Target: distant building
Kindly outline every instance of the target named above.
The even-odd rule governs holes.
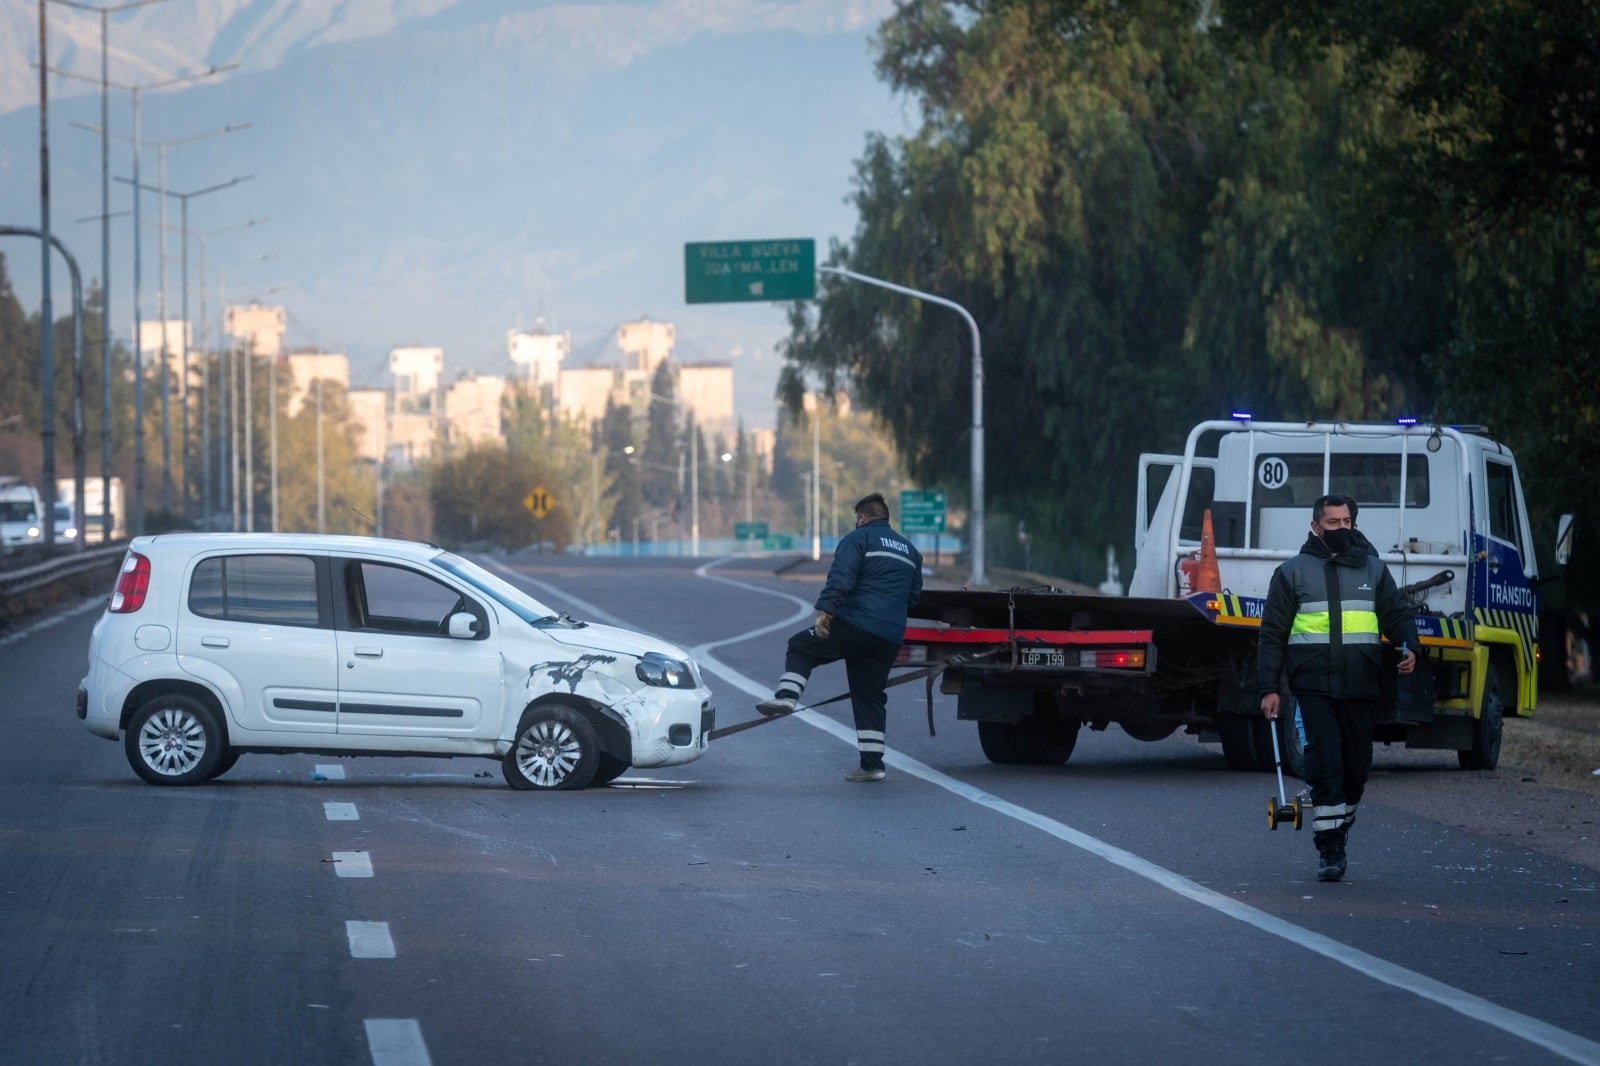
[[[412,399],[415,403],[402,405],[410,409],[433,411],[436,405],[432,399],[438,389],[444,366],[443,349],[434,347],[405,347],[392,349],[389,356],[389,370],[394,377],[397,396]]]
[[[734,383],[732,366],[724,363],[699,363],[681,366],[678,370],[676,386],[680,402],[686,410],[693,412],[709,443],[716,433],[722,433],[731,443],[736,431],[736,418],[734,408]]]
[[[467,375],[451,385],[444,396],[444,431],[448,442],[458,445],[505,444],[505,431],[502,405],[507,389],[507,383],[504,377],[482,375]]]
[[[289,353],[286,360],[291,373],[292,382],[291,391],[285,399],[285,412],[289,418],[296,417],[304,404],[311,401],[312,391],[317,380],[334,382],[347,391],[349,386],[349,361],[344,354],[328,353],[313,349],[305,349]]]
[[[165,348],[169,356],[180,356],[187,350],[191,350],[191,332],[188,324],[182,320],[168,320],[164,321],[141,321],[140,326],[140,350],[147,357],[159,357],[165,340]]]
[[[639,371],[647,375],[653,374],[659,364],[669,358],[675,345],[675,327],[672,323],[654,322],[647,318],[636,322],[624,323],[618,327],[616,337],[618,345],[624,353],[624,370]]]
[[[385,458],[388,450],[389,392],[381,389],[359,389],[347,393],[352,417],[363,429],[358,444],[358,456],[367,461],[377,463]]]
[[[281,353],[286,329],[286,310],[280,306],[266,306],[255,302],[248,305],[227,306],[224,315],[224,330],[251,352],[259,356],[276,356]]]
[[[526,381],[536,388],[553,387],[570,351],[571,333],[550,333],[542,330],[542,319],[533,332],[509,331],[507,337],[508,356],[511,362],[526,369]]]
[[[608,367],[563,368],[558,378],[555,399],[556,410],[563,417],[593,421],[603,417],[609,402],[620,392],[626,396],[624,372]]]

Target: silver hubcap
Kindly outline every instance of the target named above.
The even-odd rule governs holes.
[[[175,709],[164,709],[151,716],[142,726],[139,733],[139,748],[145,763],[156,772],[168,776],[179,776],[193,770],[204,756],[207,746],[206,734],[199,720],[186,711]]]
[[[517,747],[516,759],[519,770],[527,779],[542,787],[555,787],[570,776],[582,756],[581,746],[572,730],[564,723],[553,721],[542,721],[535,724],[520,736]]]

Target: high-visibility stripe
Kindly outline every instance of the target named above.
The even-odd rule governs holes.
[[[871,742],[862,740],[858,742],[858,750],[862,753],[870,753],[881,754],[885,752],[885,745],[883,741]]]
[[[864,730],[858,730],[858,740],[869,740],[884,741],[886,735],[884,731]]]
[[[916,565],[909,557],[893,551],[867,551],[864,557],[869,558],[879,557],[884,558],[890,558],[913,567]]]
[[[1336,830],[1345,824],[1349,813],[1347,807],[1343,804],[1315,806],[1312,811],[1312,826],[1314,831],[1321,832]]]
[[[1315,612],[1302,611],[1296,614],[1291,627],[1291,636],[1302,634],[1321,634],[1326,635],[1330,630],[1330,617],[1327,611]]]
[[[1372,610],[1346,609],[1341,612],[1341,620],[1342,630],[1347,636],[1353,633],[1369,633],[1375,635],[1379,632],[1379,622],[1377,614]]]

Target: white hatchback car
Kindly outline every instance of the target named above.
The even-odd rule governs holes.
[[[147,783],[167,785],[196,784],[225,773],[243,753],[312,753],[340,755],[475,756],[500,759],[506,781],[517,789],[573,789],[610,781],[630,767],[651,768],[687,763],[704,754],[715,719],[710,694],[695,663],[680,649],[632,631],[571,620],[471,561],[432,546],[403,541],[334,535],[179,533],[132,540],[108,608],[94,627],[76,711],[92,733],[114,740],[121,736],[131,766]]]

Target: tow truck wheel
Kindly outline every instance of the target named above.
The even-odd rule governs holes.
[[[1081,724],[1077,719],[1068,720],[1055,713],[1037,713],[1019,723],[1019,736],[1024,762],[1035,765],[1060,766],[1068,761],[1075,747]]]
[[[980,744],[985,756],[992,762],[998,764],[1015,764],[1023,762],[1022,750],[1019,735],[1019,723],[981,720],[977,723]]]
[[[1481,712],[1472,729],[1472,749],[1458,751],[1458,761],[1461,768],[1471,770],[1492,770],[1496,768],[1501,751],[1503,728],[1503,698],[1501,694],[1499,668],[1492,661],[1486,668]]]

